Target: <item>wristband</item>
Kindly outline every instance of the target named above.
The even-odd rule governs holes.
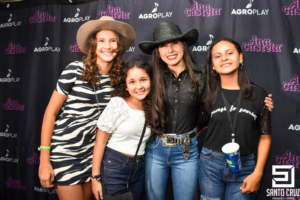
[[[93,181],[94,180],[100,181],[101,179],[101,173],[98,175],[94,175],[96,176],[91,175],[90,177]]]
[[[51,149],[51,146],[41,146],[37,149],[40,151],[42,149]]]

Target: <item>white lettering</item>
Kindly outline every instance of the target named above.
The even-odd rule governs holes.
[[[299,50],[299,52],[297,48],[295,48],[293,52],[293,53],[297,53],[297,55],[300,51],[300,47]]]

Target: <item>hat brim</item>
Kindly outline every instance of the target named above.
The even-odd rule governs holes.
[[[77,36],[76,37],[77,43],[80,49],[84,54],[88,54],[88,43],[90,39],[95,33],[100,31],[103,30],[111,30],[116,32],[120,34],[124,48],[124,53],[128,50],[135,40],[136,36],[135,32],[132,26],[126,23],[124,23],[119,21],[107,20],[91,20],[81,25],[77,32]]]
[[[188,46],[190,46],[197,42],[199,34],[198,33],[197,29],[193,28],[180,35],[179,36],[171,37],[166,40],[151,42],[153,41],[144,41],[139,43],[139,48],[146,54],[147,54],[151,55],[153,50],[155,49],[157,45],[162,43],[165,42],[178,39],[183,40],[187,43]]]

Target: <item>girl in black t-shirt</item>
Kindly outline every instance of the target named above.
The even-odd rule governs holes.
[[[240,46],[237,42],[230,38],[220,38],[212,43],[208,51],[207,64],[207,86],[204,100],[205,104],[201,107],[199,123],[205,124],[205,119],[209,119],[208,132],[206,136],[200,158],[200,169],[199,178],[202,198],[209,199],[217,198],[222,200],[229,199],[249,200],[253,198],[253,192],[258,190],[271,145],[271,138],[270,113],[265,105],[264,100],[267,95],[263,88],[255,84],[251,83],[247,74],[245,60]],[[226,107],[228,107],[232,122],[237,111],[237,121],[235,131],[235,142],[239,144],[241,157],[242,169],[239,173],[232,173],[221,150],[222,146],[231,141],[231,129]],[[259,138],[257,158],[257,163],[255,164],[254,154],[257,136]],[[241,91],[240,107],[238,108],[237,103]],[[221,93],[225,94],[223,101]]]

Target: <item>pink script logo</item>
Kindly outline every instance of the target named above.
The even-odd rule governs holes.
[[[49,12],[40,12],[37,10],[34,16],[30,17],[29,20],[30,23],[36,23],[51,22],[55,22],[57,17],[58,16],[52,16],[49,14],[47,13]]]
[[[192,6],[191,8],[187,8],[185,9],[184,14],[188,17],[195,16],[199,16],[208,17],[216,15],[221,15],[221,12],[222,8],[213,8],[208,4],[203,4],[205,5],[200,4],[196,1],[194,1]]]
[[[252,39],[248,42],[246,42],[242,44],[242,48],[246,51],[261,52],[281,52],[281,46],[282,48],[283,44],[276,45],[269,39],[261,39],[254,35],[253,35]]]
[[[19,44],[14,44],[11,42],[10,42],[7,49],[5,49],[5,54],[21,54],[26,53],[26,48],[28,47],[21,47],[21,45]]]
[[[120,7],[115,7],[117,8],[112,7],[108,4],[106,9],[103,12],[102,9],[99,13],[100,18],[102,16],[109,16],[114,18],[115,19],[129,19],[130,12],[126,12],[122,11]]]
[[[11,100],[9,97],[7,101],[7,102],[3,104],[3,109],[6,110],[20,110],[24,111],[24,106],[26,105],[20,105],[17,100]]]
[[[300,88],[299,79],[298,75],[295,74],[293,78],[288,82],[289,81],[285,81],[282,83],[283,87],[284,92],[285,91],[300,92]]]
[[[282,8],[282,12],[286,15],[300,15],[300,0],[293,0],[293,2],[289,5],[291,6],[285,6]]]
[[[299,168],[300,164],[300,154],[299,156],[295,155],[292,154],[291,151],[287,150],[286,153],[281,156],[278,156],[280,155],[275,156],[276,160],[276,164],[285,165],[293,165],[296,167],[294,168]]]
[[[68,49],[69,49],[70,52],[82,52],[78,46],[77,42],[76,41],[74,45],[70,45]]]
[[[20,181],[21,180],[13,180],[10,176],[9,179],[7,182],[5,182],[6,187],[11,188],[26,190],[26,185],[22,185]]]
[[[38,154],[34,152],[32,156],[27,158],[26,161],[28,164],[40,164],[40,158]]]

